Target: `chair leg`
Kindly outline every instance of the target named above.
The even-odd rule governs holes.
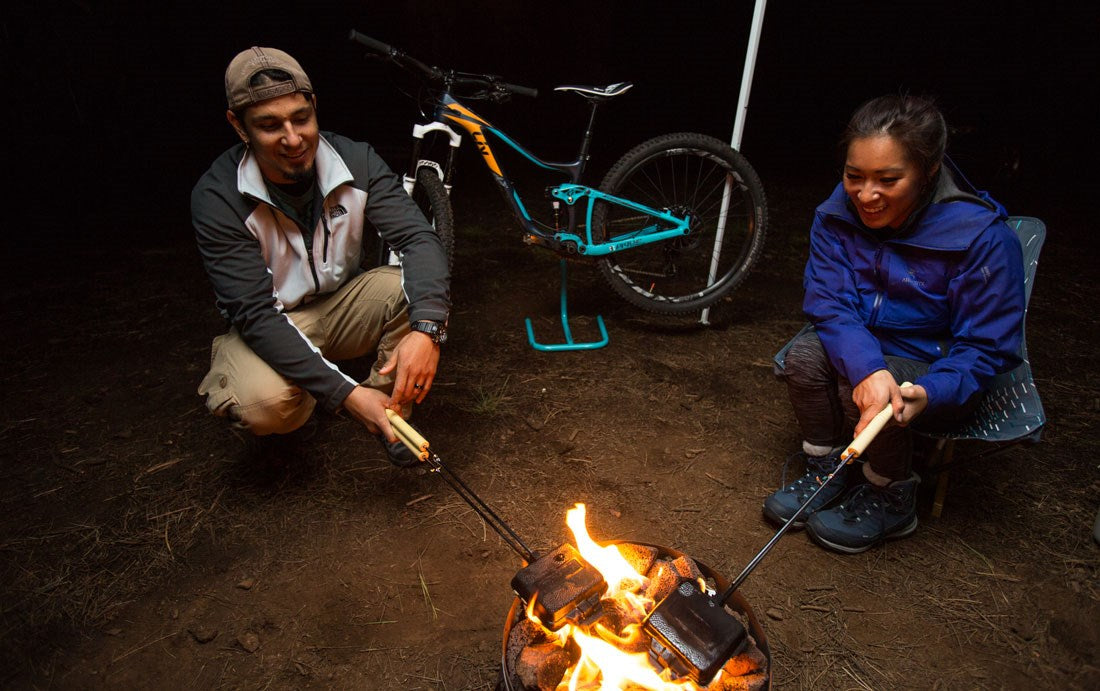
[[[936,487],[931,514],[933,518],[940,518],[944,504],[950,473],[950,468],[937,472]],[[937,445],[939,461],[936,465],[940,465],[949,466],[953,458],[955,440],[941,440]],[[934,466],[930,469],[934,470]]]

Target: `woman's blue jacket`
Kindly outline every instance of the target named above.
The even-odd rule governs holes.
[[[907,357],[931,363],[928,373],[913,382],[926,388],[929,412],[959,407],[983,389],[992,376],[1018,365],[1025,308],[1023,268],[1019,240],[1007,225],[1005,209],[985,193],[973,190],[965,180],[942,167],[933,190],[923,207],[914,213],[899,232],[884,235],[862,225],[841,184],[817,209],[811,231],[810,252],[804,275],[804,311],[814,326],[832,363],[853,386],[875,371],[886,367],[884,355]],[[959,190],[959,179],[969,190]]]

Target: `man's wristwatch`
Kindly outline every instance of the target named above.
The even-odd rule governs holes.
[[[440,345],[444,344],[447,339],[447,329],[444,323],[431,320],[417,320],[412,323],[411,327],[413,331],[418,331],[427,334],[435,344]]]

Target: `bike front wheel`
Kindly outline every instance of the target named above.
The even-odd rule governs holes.
[[[412,192],[412,197],[424,215],[435,230],[444,248],[447,259],[448,270],[452,269],[454,246],[455,242],[453,212],[445,186],[433,168],[423,167],[417,171],[415,185]]]
[[[634,306],[659,314],[686,314],[709,306],[736,288],[743,281],[762,251],[767,223],[766,199],[761,181],[746,159],[729,145],[713,137],[692,133],[675,133],[651,139],[629,151],[607,173],[600,187],[600,191],[691,220],[689,234],[662,241],[638,245],[597,260],[600,271],[612,289]],[[647,214],[612,203],[599,202],[593,212],[593,237],[606,242],[635,237],[639,229],[661,222]]]

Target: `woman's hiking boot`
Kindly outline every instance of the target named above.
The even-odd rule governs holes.
[[[788,458],[787,464],[800,458],[804,461],[805,473],[792,483],[769,495],[765,500],[763,506],[764,516],[774,524],[781,525],[787,522],[829,476],[836,468],[840,458],[839,450],[822,457],[810,456],[803,452],[797,453]],[[792,525],[792,529],[802,528],[811,514],[831,504],[844,493],[851,466],[846,465],[837,470],[837,475],[829,484],[797,518]]]
[[[895,481],[883,487],[867,483],[858,486],[835,508],[816,512],[806,522],[807,531],[811,538],[823,546],[839,552],[851,554],[862,552],[885,540],[906,537],[916,530],[918,522],[916,507],[916,496],[919,477],[913,473],[908,479]]]

